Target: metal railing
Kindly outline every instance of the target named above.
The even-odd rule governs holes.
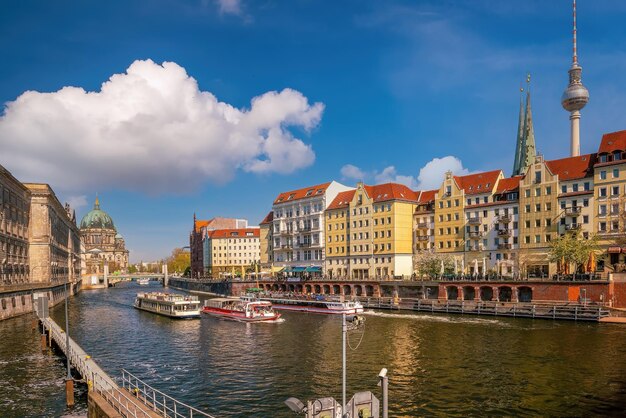
[[[135,395],[139,399],[147,405],[151,406],[153,411],[165,417],[181,418],[186,417],[192,418],[195,416],[216,418],[208,414],[182,402],[178,401],[170,396],[154,388],[124,369],[122,369],[122,387],[126,389]]]

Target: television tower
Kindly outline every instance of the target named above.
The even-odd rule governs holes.
[[[580,156],[580,129],[579,125],[580,121],[580,110],[586,105],[589,100],[589,92],[583,85],[581,79],[582,67],[578,64],[577,51],[576,6],[576,0],[573,0],[573,51],[572,64],[569,70],[569,84],[562,96],[562,107],[570,113],[571,134],[570,141],[571,156]]]

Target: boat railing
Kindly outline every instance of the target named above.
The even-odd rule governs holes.
[[[143,399],[143,402],[152,407],[153,411],[165,417],[182,418],[186,417],[193,418],[194,416],[201,417],[215,418],[215,417],[177,400],[152,387],[126,370],[122,368],[122,386],[139,398]]]

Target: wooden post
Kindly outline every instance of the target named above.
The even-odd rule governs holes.
[[[69,378],[65,380],[66,384],[66,403],[68,407],[70,407],[74,406],[75,402],[74,401],[74,384],[73,379]]]
[[[41,335],[41,345],[42,351],[45,351],[47,346],[47,337],[44,330],[42,334]]]
[[[52,328],[48,329],[48,346],[51,347],[52,345],[52,329],[50,329]]]
[[[36,318],[35,317],[32,321],[32,331],[35,331],[37,329],[38,325],[38,319]]]

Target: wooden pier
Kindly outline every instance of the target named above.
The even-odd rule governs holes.
[[[53,343],[69,358],[71,366],[79,373],[83,380],[88,386],[89,395],[88,404],[88,418],[115,418],[122,417],[145,418],[168,417],[178,418],[189,417],[202,417],[215,418],[208,414],[176,400],[145,383],[123,369],[121,387],[102,369],[96,363],[75,341],[69,338],[69,356],[65,331],[49,317],[39,318],[43,332],[41,342],[50,347]]]

